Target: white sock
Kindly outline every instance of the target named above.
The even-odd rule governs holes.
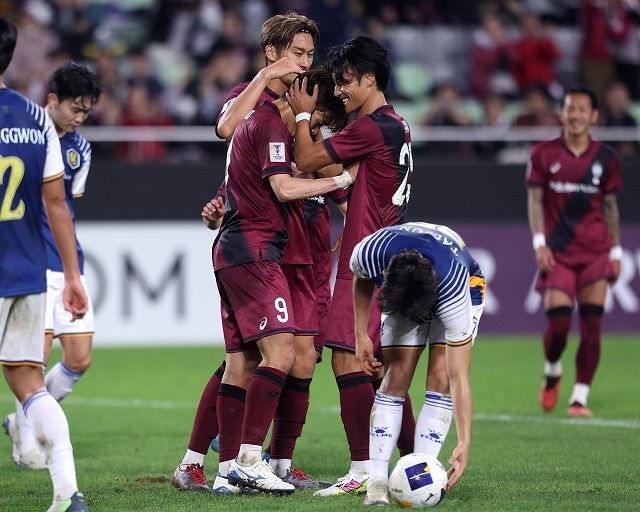
[[[290,471],[292,467],[292,459],[275,459],[271,458],[269,463],[277,476],[281,478],[287,475],[288,471]]]
[[[187,449],[186,453],[181,464],[198,464],[204,467],[205,455],[207,454],[201,454],[197,452]]]
[[[563,372],[563,368],[561,360],[559,360],[553,363],[545,360],[545,364],[544,371],[546,376],[551,377],[555,377],[557,378],[562,376]]]
[[[222,477],[227,478],[229,469],[232,462],[233,462],[233,458],[229,460],[225,461],[220,461],[219,464],[218,472]]]
[[[61,361],[56,364],[46,373],[44,382],[47,389],[55,399],[59,402],[67,396],[73,389],[82,376],[84,372],[75,372],[70,369]]]
[[[258,445],[246,444],[241,444],[240,447],[237,459],[239,465],[245,467],[253,466],[257,462],[261,461],[262,451],[262,447]]]
[[[398,439],[402,422],[404,397],[384,393],[377,391],[371,413],[369,451],[370,457],[369,476],[371,481],[377,481],[388,482],[389,462]]]
[[[365,478],[369,476],[370,460],[364,461],[351,461],[350,472],[354,475],[360,478]]]
[[[588,396],[590,389],[590,385],[582,383],[575,383],[571,397],[569,401],[569,405],[574,404],[572,403],[577,402],[586,408],[587,402]]]
[[[44,455],[53,483],[54,501],[63,501],[69,499],[74,493],[78,491],[75,466],[67,419],[61,407],[48,391],[40,391],[31,396],[25,401],[23,408],[31,429],[34,433],[41,451]]]
[[[16,398],[16,422],[19,434],[19,445],[20,453],[26,455],[35,449],[39,449],[37,443],[24,412],[22,404]]]
[[[451,425],[453,414],[453,409],[451,396],[431,391],[425,392],[425,402],[419,415],[416,426],[414,445],[414,451],[418,453],[425,453],[437,457],[445,440]]]

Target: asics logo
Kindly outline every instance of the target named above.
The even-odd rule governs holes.
[[[268,322],[267,317],[263,317],[260,323],[259,327],[260,331],[264,330]]]

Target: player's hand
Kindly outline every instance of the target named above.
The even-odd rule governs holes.
[[[210,227],[216,224],[224,215],[225,211],[225,207],[224,202],[221,197],[216,197],[207,203],[203,208],[201,215],[205,223],[210,229],[214,229],[218,226]]]
[[[356,356],[360,363],[363,372],[369,376],[371,376],[381,367],[382,363],[375,358],[373,344],[369,336],[357,337],[356,344]]]
[[[303,78],[301,82],[300,80],[295,80],[289,89],[287,96],[288,102],[295,116],[296,115],[302,112],[307,112],[311,114],[315,111],[318,94],[318,85],[314,86],[312,96],[308,95],[306,91],[307,87],[307,78]]]
[[[88,299],[79,277],[75,276],[65,280],[65,283],[62,296],[63,304],[64,308],[72,314],[72,321],[83,318],[88,310]]]
[[[447,472],[449,478],[447,488],[450,489],[455,486],[461,477],[465,470],[467,465],[469,452],[469,445],[466,443],[461,443],[456,446],[448,462],[452,466]]]
[[[303,69],[298,66],[292,61],[287,57],[282,57],[277,61],[264,68],[266,73],[269,80],[276,79],[280,78],[289,74],[294,73],[297,75],[303,72]]]
[[[340,234],[338,238],[335,242],[331,250],[332,253],[341,251],[340,250],[342,241],[342,234]]]
[[[552,272],[555,266],[555,260],[552,251],[547,245],[539,247],[536,251],[536,263],[538,267],[541,272],[548,273]]]

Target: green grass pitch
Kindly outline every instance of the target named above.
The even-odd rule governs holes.
[[[572,339],[564,356],[565,376],[558,407],[553,413],[543,414],[536,401],[542,375],[542,349],[539,337],[479,337],[474,350],[472,369],[474,416],[471,459],[464,477],[437,508],[442,511],[640,511],[640,336],[608,336],[603,345],[602,357],[589,404],[596,418],[571,420],[566,416],[566,403],[571,390],[577,341]],[[170,475],[185,453],[196,405],[203,386],[223,358],[222,348],[176,348],[130,349],[95,349],[93,367],[63,404],[69,420],[80,486],[92,512],[155,511],[339,511],[362,508],[362,495],[315,499],[310,492],[298,492],[288,497],[259,496],[225,497],[180,492],[171,486]],[[334,480],[348,471],[349,455],[339,414],[338,395],[327,352],[313,382],[309,416],[295,455],[294,464],[319,479]],[[0,436],[0,511],[46,511],[51,501],[51,486],[48,472],[23,470],[12,464],[9,437]],[[422,404],[426,361],[424,357],[411,391],[416,413]],[[13,400],[4,380],[0,385],[0,419],[12,410]],[[456,440],[454,425],[439,458],[446,464]],[[212,479],[217,467],[216,453],[207,456],[206,473]],[[53,354],[52,363],[61,356],[58,348]]]

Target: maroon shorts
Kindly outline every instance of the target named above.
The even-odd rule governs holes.
[[[314,339],[314,345],[317,352],[321,355],[324,344],[326,326],[330,302],[331,302],[331,278],[333,259],[331,252],[329,225],[328,217],[321,219],[317,218],[313,229],[309,230],[309,241],[312,254],[318,322],[318,334]]]
[[[561,260],[557,258],[554,269],[551,273],[540,273],[536,283],[536,291],[542,292],[553,289],[560,290],[568,294],[570,297],[575,298],[579,290],[599,280],[606,280],[611,281],[614,277],[614,269],[607,252],[595,257],[588,262],[571,263],[566,260]]]
[[[295,324],[289,287],[278,262],[264,261],[248,263],[216,271],[216,280],[220,295],[223,333],[227,352],[236,352],[255,347],[255,341],[270,335],[282,333],[293,333]]]
[[[290,290],[291,302],[291,309],[295,320],[294,327],[296,336],[316,336],[318,333],[318,322],[313,269],[313,265],[294,265],[284,264],[282,269]]]
[[[335,283],[333,296],[329,311],[326,334],[325,346],[335,349],[340,349],[355,352],[354,314],[353,305],[353,279],[338,279]],[[381,314],[380,305],[377,299],[378,289],[375,289],[368,326],[368,332],[374,346],[374,351],[378,351],[380,344]]]

